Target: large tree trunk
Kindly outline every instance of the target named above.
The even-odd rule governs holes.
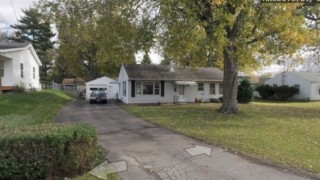
[[[226,47],[224,50],[224,67],[223,88],[223,102],[221,107],[220,108],[220,112],[228,114],[232,113],[236,113],[238,112],[237,101],[237,95],[238,75],[238,64],[237,49],[236,47],[231,45],[231,46]]]

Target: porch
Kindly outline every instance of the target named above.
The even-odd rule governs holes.
[[[4,66],[5,62],[5,61],[10,60],[11,60],[11,59],[5,56],[1,55],[0,56],[0,93],[1,95],[3,91],[11,91],[13,90],[13,86],[4,86],[3,84],[5,72],[5,67],[4,69],[5,65]]]

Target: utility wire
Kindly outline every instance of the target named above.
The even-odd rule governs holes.
[[[10,0],[13,11],[17,21],[18,21],[18,20],[14,6],[12,0]]]

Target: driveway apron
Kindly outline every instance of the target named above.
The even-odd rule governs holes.
[[[99,143],[109,151],[107,158],[109,162],[126,161],[127,167],[127,171],[120,172],[119,175],[126,180],[156,180],[160,179],[195,180],[288,180],[301,180],[309,178],[294,175],[282,170],[263,165],[244,159],[239,156],[226,151],[221,148],[196,140],[146,122],[139,118],[131,114],[115,103],[101,104],[90,104],[86,101],[77,101],[66,106],[56,118],[56,122],[82,122],[87,123],[97,128],[99,135]],[[192,155],[187,152],[188,148],[193,148],[197,145],[211,148],[211,155],[206,154]]]

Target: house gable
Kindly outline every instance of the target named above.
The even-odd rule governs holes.
[[[38,66],[42,66],[42,64],[40,60],[31,43],[15,43],[7,42],[4,42],[0,43],[0,53],[13,53],[21,51],[29,51],[32,55],[35,61],[38,65]]]
[[[4,67],[4,75],[1,79],[1,86],[12,87],[16,85],[24,85],[26,89],[41,89],[40,78],[40,73],[39,66],[41,66],[41,63],[35,51],[30,43],[20,43],[4,42],[0,42],[0,57],[3,61]]]
[[[87,82],[84,84],[104,84],[108,82],[111,82],[116,81],[114,79],[104,76]]]

